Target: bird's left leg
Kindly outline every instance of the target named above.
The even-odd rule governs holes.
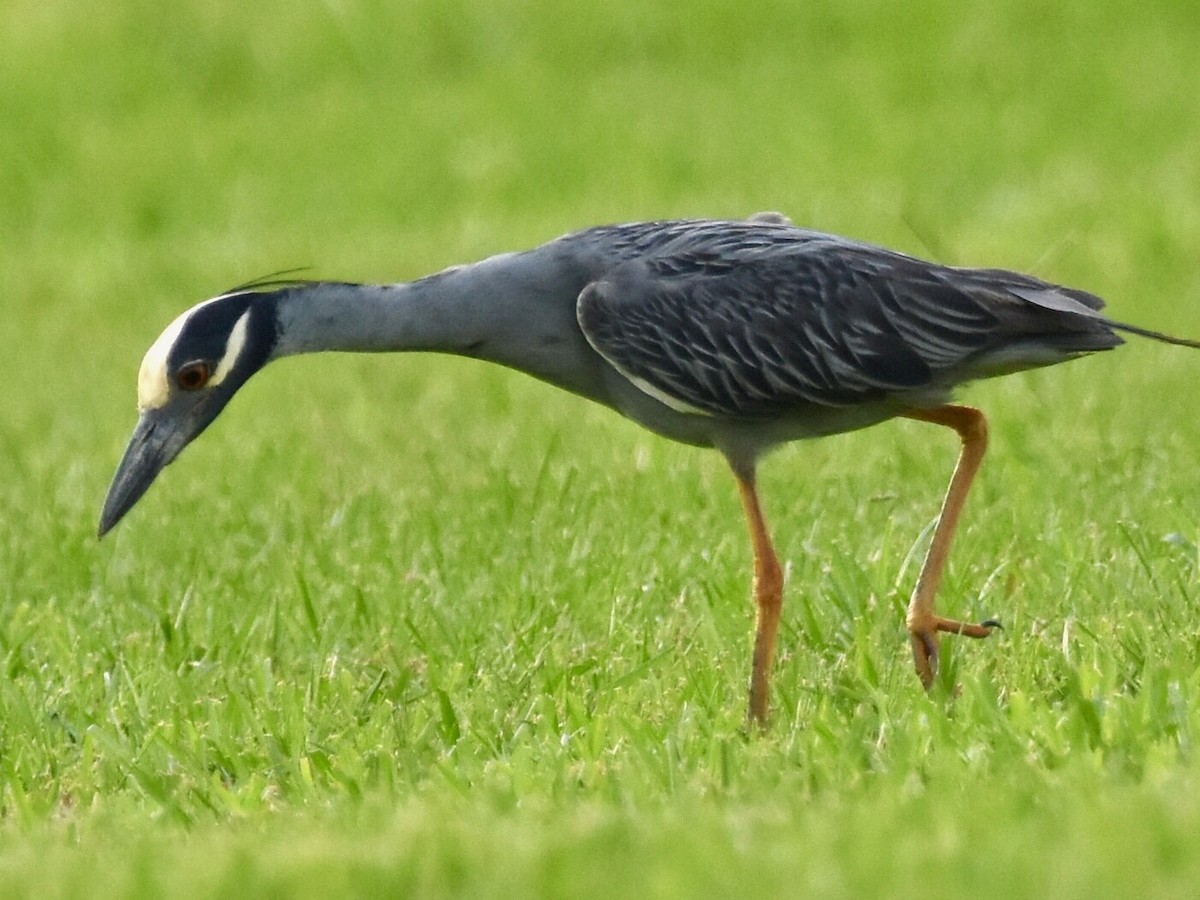
[[[905,417],[954,428],[961,440],[961,452],[947,491],[930,545],[908,608],[906,620],[910,635],[917,674],[927,689],[932,686],[938,664],[938,631],[985,639],[998,624],[992,619],[976,625],[943,618],[935,614],[935,600],[952,540],[970,487],[983,459],[987,445],[987,428],[985,416],[977,409],[962,406],[946,405],[937,408],[912,410]]]
[[[769,534],[757,495],[753,468],[743,469],[735,464],[733,468],[750,534],[754,559],[753,595],[756,607],[756,625],[749,693],[748,722],[762,729],[767,724],[769,701],[769,683],[782,605],[783,573]]]

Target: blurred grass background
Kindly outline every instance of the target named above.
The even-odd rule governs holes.
[[[0,852],[0,896],[329,895],[387,891],[433,895],[788,894],[1189,896],[1196,879],[1197,590],[1196,357],[1136,342],[1118,353],[974,387],[966,395],[990,413],[995,438],[943,591],[949,611],[1004,619],[1002,639],[950,650],[945,681],[964,687],[957,702],[919,694],[900,622],[923,529],[934,515],[955,451],[947,437],[904,423],[783,451],[764,468],[764,491],[790,577],[773,734],[747,743],[740,733],[749,622],[748,554],[731,482],[717,456],[668,445],[605,412],[500,368],[432,357],[291,359],[263,373],[103,545],[93,537],[100,500],[134,418],[134,372],[144,348],[183,307],[257,275],[303,265],[316,277],[396,281],[605,221],[782,210],[798,222],[949,262],[1019,268],[1107,296],[1114,318],[1200,335],[1200,101],[1195,72],[1200,16],[1193,4],[868,2],[635,4],[518,2],[110,3],[103,7],[11,0],[0,9],[0,360]]]

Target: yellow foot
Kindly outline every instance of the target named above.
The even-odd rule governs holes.
[[[1002,627],[999,621],[990,619],[978,624],[966,623],[935,616],[922,625],[910,624],[909,628],[915,667],[918,675],[926,690],[931,688],[938,670],[939,654],[939,646],[938,631],[980,639],[989,637],[993,629]]]

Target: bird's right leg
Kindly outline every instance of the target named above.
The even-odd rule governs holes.
[[[907,611],[907,623],[910,634],[916,671],[926,689],[931,688],[937,670],[939,653],[938,631],[976,638],[985,638],[1000,624],[991,619],[980,624],[964,623],[944,618],[935,614],[935,600],[952,540],[971,485],[983,459],[987,445],[986,419],[978,409],[962,406],[947,405],[936,408],[910,411],[906,417],[954,428],[961,440],[961,451],[944,500],[929,548]]]
[[[756,607],[756,626],[749,694],[748,722],[752,725],[763,729],[767,723],[769,703],[769,685],[782,605],[783,575],[757,496],[754,469],[743,470],[735,465],[734,472],[750,534],[754,558],[753,596]]]

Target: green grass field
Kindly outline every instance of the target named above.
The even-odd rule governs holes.
[[[667,444],[604,410],[497,367],[432,356],[308,357],[268,368],[103,544],[94,537],[100,502],[134,420],[136,368],[147,345],[182,308],[255,276],[303,265],[316,277],[396,281],[605,221],[782,210],[799,222],[955,263],[1015,267],[1106,295],[1115,318],[1200,337],[1200,93],[1195,89],[1200,13],[1193,3],[887,2],[499,3],[364,0],[318,4],[113,1],[101,10],[47,0],[10,0],[0,8],[0,710],[0,897],[656,896],[1193,897],[1200,880],[1200,502],[1200,354],[1136,341],[1112,354],[970,387],[963,397],[989,412],[994,438],[941,594],[950,615],[1002,618],[1007,630],[987,643],[949,643],[942,684],[927,698],[912,673],[902,611],[957,448],[952,434],[906,422],[782,450],[763,467],[762,487],[789,579],[770,733],[747,740],[742,722],[751,622],[749,552],[733,484],[718,455]]]

